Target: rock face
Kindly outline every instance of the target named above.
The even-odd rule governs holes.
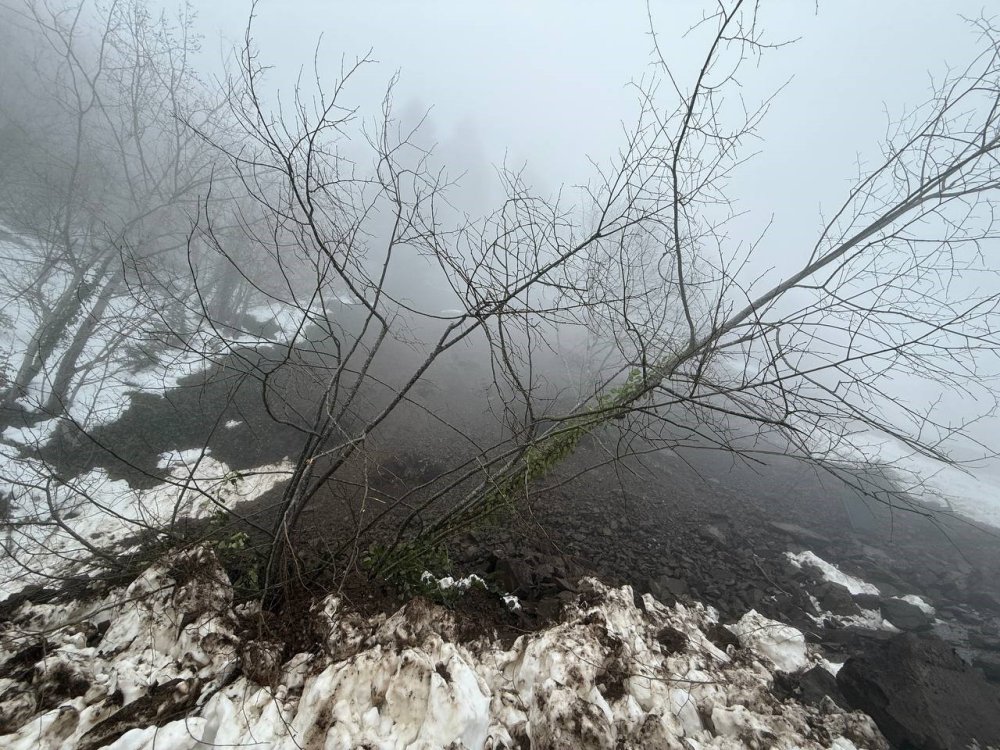
[[[788,697],[801,702],[816,706],[822,706],[826,698],[846,710],[850,710],[838,686],[836,677],[824,668],[819,666],[815,666],[803,672],[792,674],[781,672],[775,674],[775,690],[784,697]]]
[[[816,595],[823,608],[835,614],[842,615],[855,615],[860,613],[859,608],[847,587],[839,583],[827,581],[816,590]]]
[[[966,665],[949,645],[935,636],[902,633],[885,642],[870,641],[862,654],[848,660],[838,674],[838,685],[849,704],[871,716],[893,746],[918,750],[949,750],[968,747],[975,740],[983,747],[1000,744],[1000,690],[988,683],[979,672]]]
[[[881,602],[881,612],[883,617],[896,627],[904,631],[919,631],[931,629],[934,618],[919,607],[907,601],[896,598],[888,598]]]

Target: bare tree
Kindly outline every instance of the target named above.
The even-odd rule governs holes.
[[[657,447],[674,447],[699,434],[711,445],[747,454],[786,451],[852,484],[879,501],[911,509],[904,486],[869,482],[856,472],[862,433],[889,436],[919,454],[947,463],[956,440],[970,440],[967,423],[954,423],[939,403],[911,405],[894,394],[891,382],[919,382],[981,402],[983,417],[995,412],[992,359],[998,347],[996,271],[985,244],[995,238],[992,205],[1000,185],[996,157],[1000,142],[1000,48],[995,27],[983,20],[976,25],[984,50],[965,69],[939,83],[931,100],[891,128],[880,165],[864,174],[822,230],[799,270],[773,286],[762,287],[743,272],[747,257],[766,248],[766,241],[738,242],[726,235],[733,211],[726,180],[745,158],[744,146],[768,107],[734,118],[728,93],[741,62],[766,50],[754,3],[724,3],[695,30],[706,31],[707,54],[691,85],[682,84],[656,48],[660,75],[642,86],[643,116],[617,159],[588,192],[593,223],[586,227],[560,225],[554,206],[515,191],[517,248],[503,247],[506,256],[529,257],[551,247],[587,249],[555,256],[543,275],[559,293],[547,310],[587,310],[579,325],[596,328],[616,349],[610,378],[516,448],[471,491],[408,542],[403,535],[377,563],[383,574],[398,571],[456,531],[516,502],[584,437],[618,420],[627,420]],[[538,317],[539,310],[506,303],[501,315]],[[461,277],[473,283],[483,261],[462,268]],[[493,236],[511,239],[509,222]],[[749,426],[759,439],[746,439]]]
[[[84,381],[100,375],[110,353],[142,326],[118,301],[128,294],[126,281],[152,264],[169,265],[171,256],[182,260],[188,212],[212,171],[211,155],[187,124],[196,121],[203,130],[213,128],[214,111],[205,89],[189,65],[198,40],[191,36],[189,19],[155,18],[140,2],[114,2],[95,15],[84,2],[62,6],[43,2],[27,2],[7,10],[8,18],[24,35],[23,55],[37,54],[33,69],[19,81],[12,76],[4,97],[20,106],[5,108],[6,127],[28,145],[12,169],[15,179],[5,182],[2,205],[3,222],[27,238],[7,294],[19,307],[20,357],[1,396],[5,407],[20,399],[46,416],[60,416],[68,407]]]
[[[119,161],[103,170],[85,163],[94,151],[76,147],[55,228],[24,287],[38,299],[40,327],[8,390],[13,400],[48,366],[56,402],[67,398],[98,320],[139,317],[154,345],[199,362],[220,362],[254,384],[273,423],[299,432],[302,443],[264,533],[267,549],[261,586],[270,595],[307,570],[299,547],[305,518],[331,491],[340,505],[323,562],[351,570],[363,556],[372,573],[390,576],[414,571],[455,532],[520,505],[586,437],[613,438],[609,456],[690,446],[729,450],[751,459],[786,452],[894,507],[907,502],[906,488],[858,474],[858,435],[874,431],[947,463],[947,445],[969,432],[934,409],[894,398],[889,380],[905,378],[985,399],[983,413],[993,412],[988,358],[997,354],[995,272],[983,244],[993,238],[991,202],[998,186],[1000,71],[996,29],[979,23],[984,52],[964,70],[939,84],[933,99],[890,131],[881,165],[863,174],[789,278],[766,285],[746,270],[768,240],[734,241],[729,178],[742,164],[770,101],[748,110],[731,94],[744,63],[779,45],[765,41],[753,2],[723,2],[692,31],[707,51],[687,84],[656,47],[657,74],[636,85],[642,113],[613,160],[595,164],[594,180],[577,194],[538,195],[515,168],[500,168],[507,200],[481,220],[459,216],[447,202],[455,186],[420,141],[419,122],[402,122],[392,111],[393,80],[376,117],[365,120],[346,98],[367,57],[344,65],[334,85],[300,80],[290,101],[270,94],[249,23],[221,109],[204,105],[180,83],[189,72],[173,37],[155,48],[168,55],[126,63],[122,39],[148,39],[149,21],[134,5],[113,6],[97,49],[79,56],[72,44],[75,21],[59,14],[29,16],[60,55],[78,143],[93,112]],[[399,436],[411,420],[434,422],[450,437],[446,460],[394,490],[379,478],[393,466]],[[113,222],[85,210],[83,174],[101,186],[110,174],[128,185]],[[483,379],[475,426],[428,392]],[[139,126],[102,113],[107,70],[117,70],[111,91],[144,93],[124,109],[150,117]],[[439,290],[414,303],[412,287],[417,278]],[[575,357],[582,372],[556,376],[557,364]],[[118,293],[127,294],[126,312],[114,308]],[[460,365],[465,350],[477,361]]]
[[[191,221],[211,184],[220,203],[231,199],[220,160],[203,138],[221,125],[217,97],[191,66],[199,41],[191,32],[191,17],[156,16],[139,0],[114,1],[107,4],[21,0],[1,7],[6,72],[0,85],[0,123],[4,140],[0,193],[0,242],[4,249],[0,300],[3,319],[0,429],[21,428],[0,438],[0,478],[6,534],[2,567],[30,578],[73,574],[82,553],[117,569],[129,562],[106,549],[120,533],[177,539],[172,526],[197,506],[210,513],[221,507],[219,491],[233,491],[232,476],[202,448],[195,458],[165,459],[161,467],[131,466],[134,474],[171,485],[171,498],[123,486],[99,469],[75,477],[68,467],[88,464],[98,453],[128,464],[120,445],[105,444],[95,431],[127,410],[134,391],[161,386],[212,363],[208,348],[191,355],[202,322],[187,306],[172,304],[193,294],[186,249]],[[226,310],[216,303],[217,319],[228,319],[248,290],[214,277],[206,293],[227,300]],[[94,530],[90,517],[108,520],[118,534]],[[63,454],[53,461],[52,439],[64,439]]]
[[[342,99],[348,83],[366,59],[347,67],[332,89],[317,82],[310,99],[299,87],[289,108],[268,109],[260,63],[248,28],[237,78],[230,85],[231,114],[243,129],[239,148],[224,149],[257,208],[239,222],[247,241],[267,253],[283,288],[254,284],[296,320],[285,355],[259,374],[268,408],[303,431],[306,443],[278,509],[268,582],[279,583],[295,569],[294,539],[306,508],[331,482],[342,481],[357,488],[346,541],[335,552],[357,559],[365,536],[392,528],[388,545],[368,550],[370,566],[380,574],[394,574],[417,563],[456,531],[515,505],[585,437],[612,426],[661,449],[696,442],[746,454],[788,451],[889,504],[906,499],[901,489],[859,480],[850,438],[863,429],[891,435],[917,451],[948,461],[940,446],[966,429],[889,398],[882,385],[887,373],[921,378],[959,391],[980,387],[978,364],[995,349],[996,294],[951,295],[952,280],[992,272],[977,249],[993,232],[988,216],[978,216],[995,187],[997,60],[992,28],[981,25],[988,51],[944,87],[917,120],[912,117],[887,144],[884,165],[862,176],[797,273],[769,288],[758,288],[742,269],[764,242],[734,243],[725,232],[734,214],[726,190],[768,105],[746,112],[726,96],[742,63],[776,45],[765,43],[754,6],[739,1],[722,6],[699,25],[708,53],[686,87],[657,50],[660,74],[638,86],[643,113],[614,161],[601,167],[579,204],[537,196],[515,170],[503,169],[508,198],[498,211],[481,221],[446,224],[448,182],[391,112],[391,87],[380,117],[365,129]],[[435,378],[455,347],[473,340],[486,347],[497,426],[493,439],[484,442],[449,425],[469,449],[445,469],[395,498],[376,497],[369,479],[380,434],[402,409],[428,408],[416,392],[418,384]],[[390,279],[409,252],[431,260],[452,291],[448,311],[413,308]],[[591,361],[590,389],[569,393],[540,367],[540,352],[562,346],[568,337],[586,343]],[[291,404],[285,368],[307,371],[317,394],[312,407]],[[381,364],[413,329],[429,335],[415,343],[408,365],[388,376]],[[206,209],[192,238],[228,258]]]

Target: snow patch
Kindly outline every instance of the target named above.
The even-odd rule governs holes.
[[[421,575],[421,581],[428,584],[436,584],[440,589],[445,591],[453,589],[460,592],[466,591],[474,586],[478,586],[484,589],[488,588],[487,584],[480,576],[473,574],[457,580],[450,576],[446,576],[439,579],[428,571],[424,571]]]
[[[159,467],[168,471],[165,482],[150,489],[133,489],[123,480],[114,480],[100,467],[70,480],[56,483],[50,468],[42,461],[18,456],[11,447],[0,445],[0,455],[8,459],[0,478],[0,491],[10,499],[10,525],[2,542],[4,555],[0,559],[0,602],[31,584],[47,585],[54,578],[82,575],[101,566],[102,557],[121,553],[123,545],[143,533],[161,534],[180,519],[204,519],[259,496],[289,476],[293,467],[286,461],[245,472],[232,472],[226,464],[213,458],[208,450],[190,450],[161,454]]]
[[[735,624],[726,627],[737,636],[743,648],[749,648],[765,656],[780,670],[786,672],[795,672],[805,668],[810,664],[805,638],[802,632],[793,627],[768,618],[751,609]]]
[[[845,586],[852,595],[863,594],[879,595],[879,589],[874,585],[841,571],[837,566],[824,560],[811,551],[806,551],[799,553],[785,552],[788,559],[797,567],[809,566],[819,570],[825,580]]]
[[[845,662],[832,662],[823,657],[818,660],[818,665],[820,666],[831,674],[835,676],[839,673]]]

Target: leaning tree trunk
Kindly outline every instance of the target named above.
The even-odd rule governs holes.
[[[61,359],[51,382],[50,391],[43,410],[50,416],[60,416],[66,412],[70,401],[68,396],[72,382],[78,371],[78,362],[84,350],[102,321],[110,303],[122,282],[121,273],[116,273],[106,280],[94,304],[88,312],[84,314],[74,334],[69,346]]]
[[[587,404],[567,419],[560,422],[524,448],[517,457],[496,475],[490,477],[460,503],[407,543],[400,540],[374,565],[374,573],[389,577],[417,562],[451,536],[500,511],[512,507],[532,482],[545,476],[553,467],[576,451],[584,437],[605,425],[628,414],[636,404],[672,374],[678,366],[694,357],[707,344],[694,342],[682,352],[671,356],[647,370],[644,376],[640,370],[632,370],[625,384]]]
[[[81,271],[76,273],[61,295],[52,309],[38,325],[28,344],[17,373],[0,397],[0,405],[9,408],[18,399],[26,394],[31,384],[44,370],[70,323],[79,313],[84,304],[86,295],[81,295],[80,288],[85,274]]]

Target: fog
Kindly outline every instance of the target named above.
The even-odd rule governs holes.
[[[538,0],[0,0],[0,745],[7,747],[687,747],[1000,747],[1000,547],[1000,25],[972,1]]]
[[[334,78],[341,60],[372,51],[379,64],[364,80],[370,91],[353,91],[359,102],[377,102],[391,73],[402,73],[396,101],[416,110],[430,109],[432,127],[443,143],[458,137],[474,146],[466,156],[481,162],[455,166],[483,170],[504,160],[528,164],[533,181],[549,188],[580,183],[593,177],[588,157],[604,161],[622,144],[622,123],[630,124],[636,112],[636,95],[626,84],[648,73],[652,49],[646,3],[515,2],[487,3],[337,2],[260,3],[254,33],[265,61],[276,66],[271,76],[276,87],[290,87],[302,66],[311,67],[317,44],[320,73]],[[795,42],[765,56],[759,67],[749,66],[741,75],[748,102],[770,93],[789,81],[761,128],[761,151],[732,191],[750,211],[776,215],[789,241],[809,244],[816,235],[819,207],[836,203],[855,174],[856,157],[871,157],[889,117],[926,100],[931,76],[943,74],[945,64],[964,65],[976,37],[963,17],[978,17],[982,2],[928,3],[917,11],[907,2],[780,3],[766,9],[761,21],[770,40]],[[240,38],[246,21],[247,2],[196,3],[195,7],[208,61]],[[671,59],[692,65],[705,51],[678,38],[701,12],[697,3],[651,3],[654,25],[665,37]],[[779,248],[787,238],[783,234],[773,241]]]
[[[472,213],[490,210],[501,196],[493,169],[498,164],[524,165],[529,181],[542,193],[582,184],[593,178],[592,160],[603,163],[615,154],[637,112],[636,90],[628,84],[648,77],[652,58],[651,24],[661,36],[665,56],[689,76],[705,51],[697,34],[683,34],[703,13],[698,3],[579,3],[573,2],[431,3],[299,2],[291,5],[266,2],[259,4],[253,33],[266,62],[274,66],[268,81],[287,92],[304,69],[308,77],[315,59],[320,75],[335,78],[342,60],[371,53],[378,62],[351,92],[363,112],[379,102],[388,76],[399,71],[396,104],[411,121],[428,112],[424,133],[451,174],[463,176],[451,200]],[[800,266],[815,242],[824,217],[839,205],[859,172],[877,161],[888,124],[927,100],[930,86],[949,69],[965,65],[977,39],[970,22],[984,11],[981,2],[928,3],[782,2],[763,8],[761,19],[768,41],[790,43],[740,70],[741,91],[749,107],[778,91],[758,132],[754,158],[735,173],[728,192],[744,216],[729,229],[732,237],[756,238],[767,226],[766,240],[752,255],[747,277],[768,273],[763,282],[781,279]],[[205,57],[210,61],[243,35],[247,3],[221,2],[197,4],[198,26],[206,36]],[[932,385],[897,383],[899,395],[930,401],[942,395]],[[979,416],[984,406],[969,398],[951,398],[946,407],[959,418]],[[999,424],[992,420],[972,428],[976,437],[990,444]],[[976,451],[960,447],[961,458],[971,458]]]
[[[908,3],[778,3],[762,10],[757,22],[764,46],[751,46],[712,119],[731,128],[763,104],[767,109],[702,210],[708,225],[687,230],[719,246],[665,271],[654,250],[672,235],[655,207],[610,229],[633,256],[616,267],[614,250],[593,239],[594,254],[578,259],[564,248],[587,244],[602,204],[613,213],[626,199],[586,200],[600,193],[602,170],[615,170],[637,120],[659,110],[642,107],[642,94],[659,85],[658,103],[677,99],[663,65],[668,65],[681,96],[689,92],[714,33],[697,3],[293,3],[264,2],[253,7],[254,105],[250,107],[237,72],[251,5],[244,2],[194,3],[193,30],[204,38],[198,55],[168,63],[191,78],[191,91],[229,92],[225,116],[197,98],[182,118],[161,116],[162,81],[128,81],[127,67],[115,72],[156,117],[135,125],[110,106],[82,149],[61,110],[101,108],[70,96],[57,104],[34,98],[34,76],[50,77],[73,94],[76,78],[48,70],[45,34],[7,47],[3,105],[19,139],[36,121],[51,129],[46,159],[28,159],[13,134],[5,145],[19,172],[61,189],[59,171],[72,162],[67,213],[92,211],[87,230],[128,257],[97,297],[112,308],[126,287],[188,347],[177,320],[206,313],[193,327],[209,338],[221,326],[244,335],[253,295],[303,314],[295,335],[336,319],[323,336],[310,331],[309,356],[339,358],[344,337],[378,348],[378,335],[356,317],[371,290],[373,319],[386,291],[406,332],[398,340],[408,353],[375,368],[385,393],[370,397],[367,414],[378,413],[455,321],[460,333],[446,345],[478,346],[477,377],[489,378],[485,362],[511,370],[501,388],[505,405],[545,384],[547,406],[600,399],[602,386],[625,388],[632,373],[679,353],[699,336],[689,313],[681,267],[689,263],[690,307],[703,331],[807,265],[829,217],[842,205],[860,175],[877,166],[887,128],[928,99],[931,87],[951,65],[963,66],[978,41],[969,20],[980,12],[972,2],[913,9]],[[357,179],[357,188],[322,207],[313,228],[349,248],[347,237],[373,238],[373,247],[393,235],[393,202],[419,201],[421,183],[367,200],[385,165],[396,159],[394,178],[425,172],[450,185],[432,211],[433,232],[416,222],[379,283],[381,257],[346,256],[330,277],[323,242],[298,231],[294,216],[294,188],[259,180],[262,171],[282,178],[285,158],[257,135],[280,116],[289,130],[275,129],[293,145],[297,117],[307,121],[357,59],[369,57],[343,90],[344,121],[331,127],[330,174]],[[947,390],[921,373],[870,372],[869,392],[854,396],[863,411],[868,394],[882,401],[880,419],[905,418],[932,454],[938,437],[921,434],[912,414],[934,403],[946,429],[992,409],[988,382],[999,370],[988,354],[961,362],[982,376],[968,390]],[[476,274],[508,291],[549,262],[561,270],[511,299],[544,312],[514,332],[476,322],[494,290]],[[82,311],[72,308],[73,285],[90,284],[88,266],[116,267],[118,253],[84,257],[69,239],[59,258],[46,249],[45,262],[67,263],[76,275],[60,294],[72,324]],[[738,383],[742,367],[766,369],[768,333],[705,364],[709,376]],[[967,439],[946,447],[961,461],[991,450],[997,422],[984,420],[965,431]],[[420,127],[400,152],[377,153],[383,101],[391,84],[392,136]],[[807,306],[817,290],[806,287],[784,291],[767,311],[779,317]],[[954,273],[948,298],[986,294],[982,273]],[[503,254],[507,236],[538,243],[512,273]],[[815,347],[844,348],[859,330],[840,328]],[[764,380],[752,397],[767,410],[782,387]],[[184,162],[188,171],[173,169],[168,191],[148,156],[165,165]],[[804,389],[840,388],[836,375],[821,374]],[[799,341],[791,349],[806,362],[824,357]],[[707,396],[708,412],[746,384]],[[731,277],[713,262],[726,263],[745,255],[744,265]],[[109,167],[98,154],[118,146],[122,162]],[[641,162],[652,185],[668,170]],[[980,249],[990,258],[995,240],[985,227]],[[603,370],[595,351],[621,350]],[[291,415],[308,399],[300,393],[283,405]],[[841,411],[842,438],[859,418]],[[813,308],[811,324],[822,330],[824,309]],[[462,283],[487,289],[461,299]],[[99,52],[95,30],[83,62]],[[699,363],[689,375],[696,389],[704,370]],[[529,203],[537,212],[526,220],[516,212]],[[239,159],[262,141],[261,157]],[[171,17],[177,12],[171,3],[153,3]],[[122,225],[101,224],[100,209]],[[29,22],[15,13],[10,30]],[[858,294],[881,294],[876,283]],[[223,321],[229,306],[243,311]],[[252,336],[236,342],[252,349]]]

